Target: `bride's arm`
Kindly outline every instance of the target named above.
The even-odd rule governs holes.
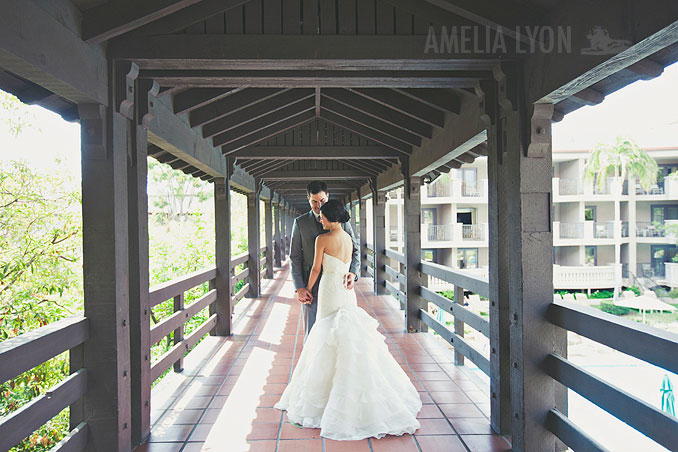
[[[321,236],[317,236],[315,244],[315,252],[313,266],[310,272],[307,287],[308,290],[311,291],[317,280],[319,276],[321,268],[323,258],[324,248],[324,240],[321,240]]]

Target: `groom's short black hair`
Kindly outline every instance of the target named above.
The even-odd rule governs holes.
[[[313,181],[307,185],[306,192],[307,190],[307,196],[309,197],[314,194],[316,194],[322,191],[323,191],[328,194],[328,188],[326,183],[322,181]]]

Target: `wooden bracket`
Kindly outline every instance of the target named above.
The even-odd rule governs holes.
[[[134,120],[135,83],[139,75],[139,68],[137,64],[129,61],[116,61],[114,64],[114,98],[116,111],[131,120]]]
[[[534,105],[534,110],[531,122],[531,136],[529,145],[527,151],[527,156],[530,157],[542,158],[550,154],[552,143],[552,129],[551,127],[554,108],[553,104],[540,103]]]

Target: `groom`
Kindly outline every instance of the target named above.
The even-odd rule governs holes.
[[[316,237],[325,232],[320,221],[320,208],[328,201],[327,184],[321,181],[315,181],[308,184],[306,191],[311,211],[296,218],[293,223],[290,249],[291,271],[294,284],[299,300],[302,304],[304,323],[304,342],[316,320],[318,292],[320,277],[310,292],[306,287],[310,271],[313,265],[315,242]],[[360,249],[351,226],[349,222],[342,224],[343,229],[351,236],[353,243],[353,253],[347,280],[347,288],[352,288],[357,278],[358,271],[360,267]]]

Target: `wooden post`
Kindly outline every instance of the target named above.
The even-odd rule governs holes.
[[[502,140],[498,139],[504,132],[502,127],[506,117],[500,119],[498,115],[498,90],[496,82],[483,82],[479,87],[478,93],[483,100],[486,112],[485,119],[488,125],[488,201],[489,235],[490,337],[490,357],[491,425],[494,431],[501,434],[510,434],[512,422],[510,376],[511,369],[510,358],[510,347],[509,276],[508,229],[508,183],[506,147]]]
[[[248,204],[248,244],[249,258],[248,262],[249,274],[249,289],[247,297],[252,298],[257,298],[260,294],[260,225],[260,189],[257,185],[256,191],[251,193],[247,193]]]
[[[210,334],[218,336],[227,336],[231,335],[233,288],[231,282],[231,216],[230,207],[231,201],[230,178],[233,167],[233,159],[228,157],[227,178],[215,178],[214,183],[215,223],[215,261],[217,272],[214,286],[217,291],[217,300],[210,305],[210,314],[217,313],[217,324]]]
[[[273,270],[274,258],[273,229],[272,200],[265,200],[265,232],[266,254],[266,263],[265,278],[272,279],[274,274]]]
[[[552,181],[551,132],[552,104],[533,104],[524,108],[521,73],[509,67],[507,71],[495,73],[500,93],[505,93],[506,99],[500,96],[501,114],[501,139],[506,145],[507,175],[511,176],[507,183],[508,208],[509,296],[510,321],[511,395],[513,416],[511,432],[514,451],[550,451],[559,449],[555,436],[545,428],[547,413],[554,407],[566,411],[562,389],[541,367],[546,357],[553,352],[566,355],[566,333],[546,320],[545,313],[552,301],[553,289],[551,194]]]
[[[385,231],[386,227],[385,222],[385,214],[386,196],[385,192],[379,192],[376,188],[376,181],[373,182],[373,199],[374,253],[374,293],[379,295],[388,293],[385,286],[386,275],[385,268]]]
[[[151,80],[141,80],[133,82],[128,78],[129,86],[133,88],[133,93],[126,91],[130,100],[134,99],[134,113],[128,122],[131,133],[129,140],[128,161],[128,210],[129,258],[128,269],[129,273],[130,347],[131,422],[131,440],[133,445],[141,444],[147,440],[150,434],[151,373],[150,350],[149,255],[148,230],[147,164],[147,152],[148,146],[146,129],[141,126],[144,112],[149,101],[149,95],[157,94],[157,86],[153,86]],[[131,73],[136,76],[138,72],[135,68]]]
[[[462,286],[454,285],[454,299],[455,303],[464,306],[464,290]],[[454,321],[454,333],[463,338],[464,336],[464,323],[455,316]],[[455,357],[454,359],[455,365],[464,365],[464,356],[462,353],[455,349]]]
[[[281,225],[281,211],[280,204],[276,204],[275,208],[274,223],[275,227],[274,238],[274,263],[276,267],[282,267],[282,248]]]
[[[130,121],[112,109],[98,104],[80,104],[78,108],[81,126],[84,306],[84,314],[88,319],[91,333],[88,340],[79,351],[71,355],[71,366],[76,369],[83,367],[87,369],[88,381],[87,391],[81,402],[71,407],[71,424],[85,420],[88,425],[88,442],[85,450],[108,451],[132,450],[132,433],[130,370],[129,264],[127,167],[130,131]]]
[[[357,236],[358,234],[357,226],[356,209],[356,203],[352,201],[350,201],[350,214],[351,218],[350,222],[355,235]]]
[[[287,207],[283,204],[280,209],[281,215],[280,225],[281,231],[281,260],[285,260],[287,253],[287,227],[286,223],[287,213]]]
[[[184,293],[181,293],[173,298],[173,305],[174,313],[184,309]],[[184,324],[182,323],[178,328],[174,330],[173,343],[175,345],[181,342],[184,338]],[[183,372],[183,361],[184,363],[183,356],[175,362],[173,366],[175,372]]]
[[[404,219],[404,249],[405,263],[404,267],[406,304],[405,313],[405,330],[409,332],[427,332],[427,326],[420,320],[420,309],[426,309],[427,303],[420,295],[420,288],[422,284],[420,268],[421,256],[421,204],[420,193],[422,181],[420,177],[409,177],[408,172],[408,165],[404,164],[405,173],[404,184],[404,207],[403,211]],[[407,159],[402,159],[403,164]]]
[[[359,241],[361,250],[360,255],[360,267],[361,277],[366,277],[370,275],[367,272],[368,263],[367,258],[368,249],[367,248],[367,209],[366,205],[367,201],[364,197],[359,199],[360,205],[359,213],[360,217],[359,234]]]

